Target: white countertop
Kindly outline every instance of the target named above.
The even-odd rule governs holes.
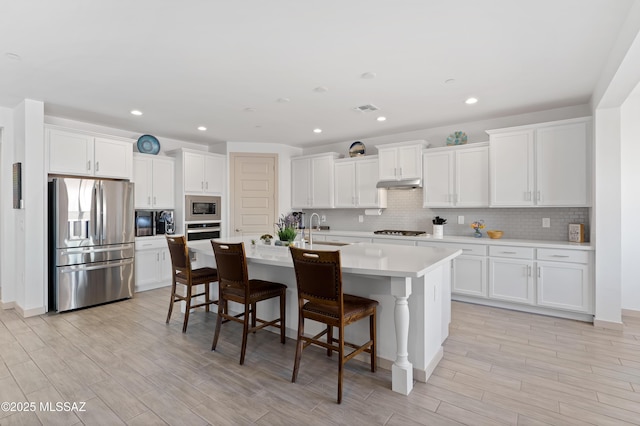
[[[594,247],[589,243],[576,243],[560,241],[535,240],[513,239],[504,238],[498,239],[492,239],[485,235],[481,238],[477,238],[470,236],[447,236],[446,233],[443,239],[435,239],[430,234],[418,236],[412,236],[382,235],[371,232],[357,231],[345,231],[335,230],[321,231],[313,231],[313,235],[340,236],[345,236],[367,238],[377,238],[382,239],[420,241],[468,244],[501,245],[534,247],[541,248],[571,249],[582,250],[594,250]]]
[[[441,248],[364,243],[355,243],[342,246],[324,245],[320,242],[313,243],[313,249],[330,251],[339,250],[341,254],[342,273],[395,277],[421,277],[431,270],[451,260],[461,254],[461,250],[442,247]],[[248,263],[252,262],[276,266],[294,267],[288,247],[258,244],[253,248],[250,243],[252,237],[230,237],[214,240],[216,241],[233,243],[244,242]],[[206,255],[213,256],[213,250],[209,240],[189,241],[188,246],[192,251]]]

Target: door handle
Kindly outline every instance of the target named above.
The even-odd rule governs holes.
[[[240,229],[235,229],[235,232],[242,232],[242,230]]]
[[[157,199],[155,195],[153,198],[153,205],[156,205],[157,203]]]

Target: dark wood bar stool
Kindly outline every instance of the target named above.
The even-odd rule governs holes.
[[[223,309],[219,309],[212,346],[215,351],[223,319],[243,323],[243,332],[240,365],[244,364],[248,334],[268,326],[272,326],[280,329],[281,343],[285,344],[286,310],[286,286],[279,283],[255,279],[249,279],[244,244],[217,243],[212,240],[212,244],[219,276],[220,290],[219,301]],[[268,321],[257,318],[256,313],[257,302],[269,299],[280,297],[280,317],[274,320]],[[244,310],[241,314],[234,316],[228,313],[228,301],[232,301],[243,305]]]
[[[219,303],[217,300],[211,300],[210,296],[209,283],[218,281],[218,274],[216,269],[207,267],[192,269],[187,245],[184,236],[166,236],[171,258],[172,266],[172,281],[171,300],[167,317],[166,323],[169,323],[172,313],[174,303],[180,301],[185,301],[186,305],[182,333],[186,332],[190,313],[190,309],[205,306],[206,312],[210,312],[210,305]],[[183,284],[186,288],[186,294],[183,296],[177,293],[177,284]],[[205,302],[192,305],[192,299],[202,296],[205,296]],[[200,293],[194,294],[193,286],[204,285],[204,290]]]
[[[295,360],[292,377],[292,382],[296,381],[303,349],[312,344],[327,348],[327,355],[331,357],[333,350],[339,353],[338,392],[337,402],[341,404],[342,396],[343,368],[345,363],[362,352],[370,353],[371,372],[376,372],[376,309],[378,301],[348,294],[343,294],[340,255],[340,251],[319,251],[300,249],[291,247],[298,292],[299,319]],[[358,345],[344,341],[344,327],[368,316],[369,320],[370,339],[362,345]],[[311,337],[304,336],[304,322],[306,318],[326,324],[326,329],[315,336]],[[333,327],[338,328],[338,339],[333,338]],[[345,346],[355,349],[345,355]],[[319,339],[326,334],[326,341]]]

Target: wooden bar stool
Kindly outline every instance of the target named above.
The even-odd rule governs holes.
[[[219,305],[225,308],[219,310],[212,347],[215,351],[223,319],[243,323],[243,332],[240,365],[244,364],[248,334],[268,326],[272,326],[280,329],[281,343],[285,344],[286,310],[286,285],[257,279],[249,279],[244,244],[218,243],[211,241],[216,261],[220,284]],[[269,299],[280,297],[280,317],[274,320],[268,321],[257,318],[256,313],[257,302]],[[228,301],[232,301],[241,304],[244,308],[243,312],[235,316],[229,314],[227,309]]]
[[[206,312],[210,312],[210,304],[218,304],[218,301],[210,299],[209,283],[218,281],[218,274],[216,269],[207,267],[192,269],[185,238],[184,236],[166,236],[171,258],[172,266],[172,281],[171,300],[167,317],[166,323],[169,323],[172,313],[174,303],[180,301],[185,301],[186,305],[182,332],[185,333],[187,329],[190,309],[205,306]],[[177,284],[183,284],[186,288],[186,293],[184,297],[176,292]],[[205,295],[205,302],[193,305],[191,303],[192,299]],[[198,285],[205,285],[202,293],[193,294],[193,287]]]
[[[341,403],[342,397],[343,369],[345,363],[362,352],[370,353],[371,372],[376,372],[376,309],[378,302],[370,299],[343,293],[340,257],[340,251],[320,251],[291,248],[298,292],[299,319],[295,360],[292,377],[292,382],[296,381],[303,349],[312,344],[327,348],[327,355],[331,356],[333,351],[338,352],[339,358],[338,391],[337,403]],[[344,327],[368,316],[369,320],[370,339],[362,345],[358,345],[344,341]],[[304,322],[306,318],[326,324],[326,329],[315,336],[311,337],[304,336]],[[338,328],[338,339],[333,338],[333,327]],[[345,354],[345,346],[353,348],[352,352]],[[319,338],[326,334],[326,341]]]

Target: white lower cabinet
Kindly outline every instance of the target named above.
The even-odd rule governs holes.
[[[165,237],[141,237],[136,239],[135,244],[135,292],[144,291],[167,286],[171,284],[171,259]]]
[[[493,299],[519,303],[534,304],[535,300],[534,286],[532,275],[533,262],[525,260],[500,258],[490,258],[489,297]]]
[[[485,257],[461,255],[453,260],[452,293],[487,298],[487,261]]]

